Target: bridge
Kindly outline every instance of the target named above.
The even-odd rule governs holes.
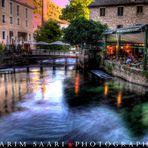
[[[69,58],[78,58],[79,54],[80,53],[65,52],[55,52],[51,51],[47,52],[42,52],[44,51],[41,52],[37,50],[36,50],[31,53],[33,54],[22,54],[14,56],[14,57],[9,55],[3,58],[4,61],[12,60],[12,58],[15,59],[17,58],[18,60],[18,58],[22,60],[31,60],[29,59],[34,60],[41,60],[50,59]]]
[[[67,52],[66,53],[62,52],[51,52],[44,54],[46,53],[38,53],[36,52],[32,54],[26,54],[18,55],[13,57],[13,56],[4,57],[3,59],[4,63],[8,63],[5,66],[1,67],[0,68],[0,73],[15,73],[17,68],[25,68],[27,72],[29,72],[31,68],[40,68],[40,71],[43,71],[43,68],[46,67],[52,67],[53,70],[56,70],[57,67],[64,67],[65,71],[66,70],[71,66],[76,66],[78,61],[78,54]],[[76,59],[76,63],[70,63],[69,64],[68,59]],[[61,62],[56,62],[57,59],[64,59],[64,62],[60,63]],[[44,62],[45,60],[50,62]]]

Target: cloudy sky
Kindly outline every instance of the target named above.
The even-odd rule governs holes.
[[[51,0],[54,2],[59,5],[59,6],[63,8],[64,7],[68,4],[69,1],[67,0]]]

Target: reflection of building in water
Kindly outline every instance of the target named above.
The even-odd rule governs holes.
[[[79,92],[80,79],[80,74],[78,74],[80,73],[76,74],[74,86],[75,95],[77,96]]]
[[[6,75],[1,75],[0,80],[0,88],[1,92],[0,101],[0,114],[2,115],[6,113],[11,112],[16,110],[15,103],[20,100],[21,100],[23,95],[26,93],[27,87],[27,81],[24,81],[22,80],[23,78],[16,74],[17,75],[11,75],[7,74],[9,75],[4,74]]]
[[[109,91],[109,87],[107,81],[104,86],[104,96],[107,96]]]
[[[122,88],[128,91],[133,92],[136,94],[141,95],[147,94],[145,93],[148,92],[148,88],[144,87],[140,85],[135,85],[137,84],[130,83],[119,78],[117,78],[115,77],[113,81],[115,84],[116,82],[116,85],[120,88]]]

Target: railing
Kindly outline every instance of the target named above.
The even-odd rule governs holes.
[[[61,56],[78,56],[79,54],[79,52],[67,51],[69,52],[59,51],[50,51],[42,49],[40,50],[32,50],[32,55],[51,55],[55,56],[53,55],[58,56],[58,55]]]

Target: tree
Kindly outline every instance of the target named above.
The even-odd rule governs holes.
[[[66,5],[68,6],[66,8],[62,10],[62,14],[61,19],[64,19],[70,21],[74,20],[78,18],[84,18],[89,19],[89,11],[88,6],[91,4],[92,0],[70,0],[70,5]]]
[[[66,41],[74,45],[77,44],[84,44],[95,45],[98,41],[102,39],[102,34],[107,27],[107,26],[102,24],[99,22],[94,21],[92,20],[88,20],[84,18],[79,18],[81,19],[77,19],[73,21],[72,21],[68,28],[64,30],[65,33],[64,38]]]
[[[60,39],[63,33],[62,31],[58,25],[55,21],[51,21],[51,20],[49,21],[42,26],[37,29],[34,34],[34,36],[36,40],[36,41],[40,41],[49,42],[49,43]]]
[[[34,13],[41,14],[42,14],[42,1],[40,0],[33,0],[33,3],[35,8],[34,9]]]
[[[42,15],[42,6],[43,4],[42,3],[44,2],[44,15],[43,13],[44,17],[44,21],[51,20],[59,20],[59,16],[61,15],[62,8],[60,7],[56,4],[50,0],[33,0],[34,6],[35,7],[34,12],[35,14],[39,14]]]

